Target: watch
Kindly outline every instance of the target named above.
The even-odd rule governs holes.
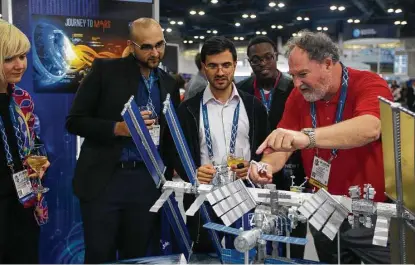
[[[301,130],[301,132],[308,136],[310,141],[310,144],[305,148],[307,149],[314,148],[316,146],[315,133],[315,129],[313,128],[305,128]]]

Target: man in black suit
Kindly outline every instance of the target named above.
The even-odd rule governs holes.
[[[166,178],[171,177],[172,169],[167,152],[172,142],[168,137],[168,129],[161,112],[166,95],[170,93],[175,106],[179,104],[179,91],[173,78],[157,66],[163,57],[166,44],[161,27],[155,20],[148,18],[141,18],[130,24],[131,36],[127,43],[131,54],[125,58],[115,59],[95,59],[92,69],[80,85],[67,120],[66,127],[69,132],[85,138],[75,172],[73,183],[75,195],[79,198],[84,228],[85,250],[85,263],[95,264],[116,261],[117,251],[120,260],[145,256],[152,236],[157,230],[158,216],[148,211],[158,198],[160,193],[145,166],[133,142],[126,124],[122,119],[121,112],[126,102],[133,94],[138,105],[144,107],[141,114],[147,125],[167,167]]]
[[[254,73],[254,75],[238,83],[237,86],[239,89],[257,97],[267,109],[270,128],[272,129],[276,128],[282,117],[284,110],[286,101],[294,86],[291,78],[281,73],[277,68],[278,51],[277,46],[272,40],[265,36],[259,36],[252,39],[248,45],[247,53],[251,67]],[[276,184],[276,188],[282,190],[289,190],[292,183],[291,176],[295,176],[295,185],[301,185],[305,179],[305,175],[301,160],[301,156],[300,152],[295,152],[285,166],[283,170],[273,175],[273,183]],[[304,252],[304,246],[296,245],[291,245],[291,258],[303,258]],[[300,224],[293,232],[292,236],[305,237],[307,229],[306,225]]]

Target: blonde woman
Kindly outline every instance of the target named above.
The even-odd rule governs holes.
[[[27,67],[27,60],[26,56],[30,48],[29,40],[19,29],[5,21],[0,19],[0,153],[0,263],[38,263],[39,224],[47,222],[47,208],[43,207],[45,202],[43,196],[35,196],[31,191],[32,184],[29,179],[25,170],[25,158],[28,154],[36,139],[34,130],[35,119],[33,102],[28,92],[14,85],[20,81]],[[20,177],[20,181],[15,180]]]

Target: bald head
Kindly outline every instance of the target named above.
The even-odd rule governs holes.
[[[162,35],[163,35],[161,26],[160,25],[157,21],[151,18],[139,18],[132,22],[130,28],[130,34],[132,39],[135,40],[141,35],[145,32],[158,33]]]

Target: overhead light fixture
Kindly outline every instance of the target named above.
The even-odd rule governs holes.
[[[235,25],[237,27],[239,27],[241,24],[238,22],[236,22]]]
[[[183,21],[178,21],[177,24],[179,25],[183,25],[184,24]]]
[[[360,23],[360,20],[359,19],[355,19],[354,22],[355,23]]]
[[[332,5],[331,7],[330,5],[330,10],[333,10],[331,11],[337,10],[337,6]]]
[[[317,30],[320,31],[322,30],[322,27],[317,27]]]
[[[166,30],[168,33],[172,32],[172,29],[171,28],[167,28]]]
[[[280,8],[281,8],[285,7],[285,4],[281,2],[278,4],[279,9]]]
[[[276,25],[272,25],[271,28],[274,29],[276,28]]]
[[[212,31],[211,30],[207,30],[207,32],[209,35]]]
[[[213,30],[212,32],[213,34],[217,34],[219,32],[217,30]]]
[[[347,22],[349,23],[353,23],[353,19],[348,19]]]
[[[188,13],[190,13],[190,15],[196,15],[197,12],[194,10],[192,10]]]
[[[401,25],[406,25],[408,23],[405,21],[401,21]]]
[[[341,7],[338,7],[339,12],[340,11],[344,11],[346,8],[343,6],[339,6]]]
[[[276,3],[274,2],[270,2],[269,5],[269,7],[275,7],[276,5]]]
[[[163,33],[165,30],[163,27],[162,29]]]
[[[310,20],[309,17],[305,17],[304,19],[305,21],[309,21]]]
[[[243,18],[245,19],[249,17],[249,15],[247,14],[243,14],[242,17]]]
[[[396,9],[395,12],[395,13],[399,14],[397,13],[402,13],[402,9],[398,8],[400,9]]]
[[[328,27],[323,27],[323,31],[328,31]]]
[[[262,33],[260,31],[256,31],[256,35],[260,35]]]
[[[299,21],[303,20],[302,19],[301,15],[300,17],[299,15],[296,19]]]
[[[256,15],[255,14],[251,14],[250,17],[251,19],[255,19],[256,17]]]
[[[195,39],[198,39],[200,37],[198,36],[194,36]]]
[[[283,26],[282,25],[278,25],[277,28],[279,29],[283,29]]]
[[[189,40],[188,43],[192,44],[193,42],[193,40]]]
[[[218,2],[218,0],[211,0],[212,5],[213,4],[217,4]]]
[[[401,21],[395,21],[394,24],[396,25],[400,25],[401,23]]]
[[[268,33],[266,31],[261,31],[263,32],[260,34],[265,35]]]
[[[175,25],[176,23],[177,22],[173,20],[171,21],[170,22],[171,25]]]
[[[244,39],[244,37],[240,37],[239,40],[243,41]]]
[[[205,12],[204,11],[200,11],[197,13],[201,16],[205,15]]]
[[[234,40],[239,40],[239,37],[234,37]]]
[[[185,44],[189,42],[186,40],[184,40],[183,43],[185,43]]]
[[[389,13],[393,13],[395,10],[392,8],[390,8],[386,11]]]
[[[297,33],[293,33],[292,36],[295,37],[297,36]]]
[[[198,37],[201,39],[205,39],[205,37],[203,36]]]

